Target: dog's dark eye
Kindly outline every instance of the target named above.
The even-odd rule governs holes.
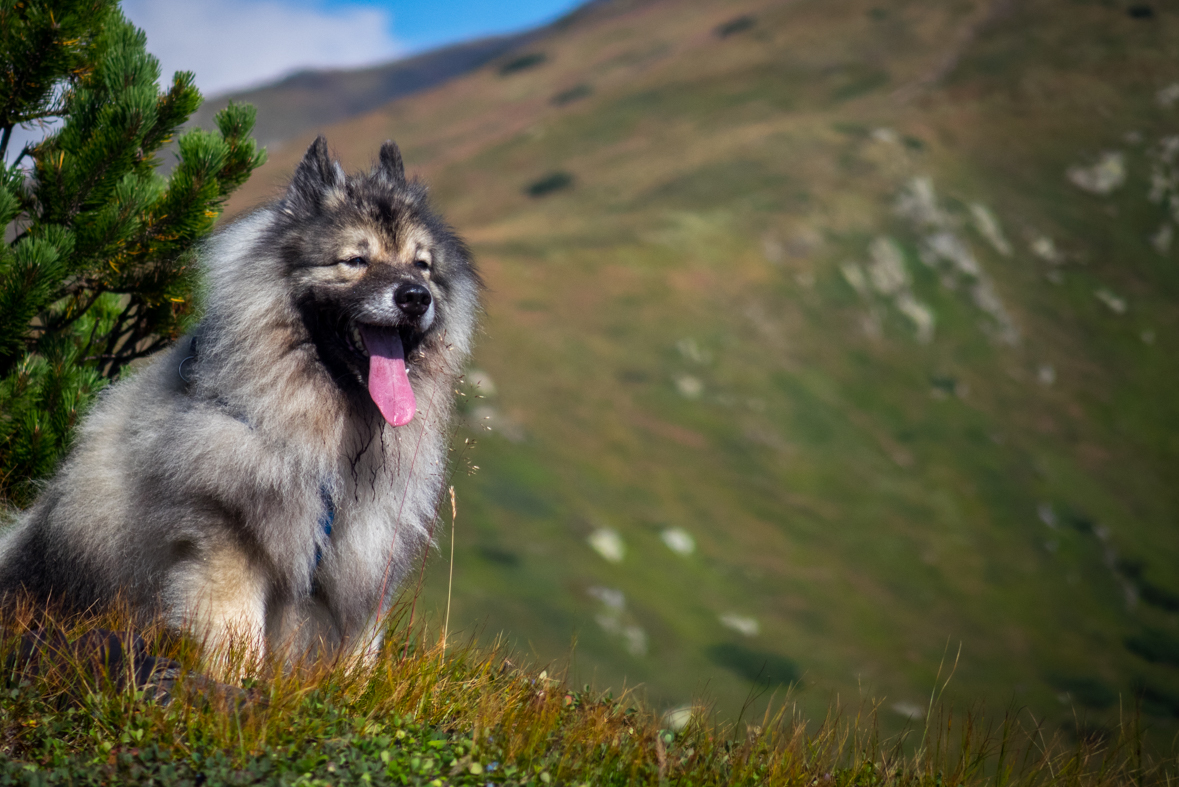
[[[429,270],[431,266],[430,259],[424,256],[420,256],[415,259],[413,265],[417,268],[424,271]]]
[[[349,267],[360,268],[367,266],[367,260],[362,257],[355,257],[342,261],[342,264],[349,266]]]

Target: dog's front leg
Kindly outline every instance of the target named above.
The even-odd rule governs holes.
[[[251,561],[246,553],[235,545],[224,543],[209,547],[200,557],[179,564],[173,569],[172,594],[169,605],[169,622],[195,636],[201,644],[207,669],[214,678],[228,683],[235,683],[244,675],[256,670],[265,651],[265,619],[268,579],[265,571]]]
[[[377,612],[370,617],[361,631],[351,638],[346,644],[351,658],[354,662],[370,668],[375,665],[382,649],[385,630],[388,623],[387,615]]]

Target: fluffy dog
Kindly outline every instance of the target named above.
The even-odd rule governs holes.
[[[21,593],[75,610],[101,607],[120,596],[144,619],[160,618],[197,636],[216,652],[283,648],[371,653],[379,643],[381,616],[425,542],[444,482],[453,387],[467,359],[481,284],[463,241],[428,208],[424,185],[406,179],[399,149],[387,141],[370,173],[347,176],[321,136],[310,146],[284,196],[218,233],[202,251],[205,312],[196,333],[102,396],[80,428],[74,449],[35,503],[0,542],[0,594]]]

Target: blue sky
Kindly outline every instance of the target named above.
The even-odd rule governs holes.
[[[335,0],[124,0],[122,7],[127,16],[147,33],[149,50],[160,59],[165,78],[180,69],[195,71],[198,85],[207,96],[259,85],[303,68],[352,68],[380,63],[450,43],[483,36],[516,31],[545,23],[580,5],[582,0],[518,0],[509,3],[492,0],[386,0],[374,2]]]
[[[444,44],[491,34],[515,31],[528,28],[553,19],[581,4],[581,0],[517,0],[510,2],[491,0],[471,0],[448,2],[387,2],[378,4],[392,13],[394,33],[410,50],[419,51]],[[329,7],[346,5],[343,3],[328,3]]]

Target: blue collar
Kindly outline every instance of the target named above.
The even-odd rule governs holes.
[[[324,511],[319,521],[319,526],[326,538],[330,538],[335,515],[335,506],[329,490],[326,484],[321,486],[321,497],[324,507]],[[317,566],[321,563],[322,557],[322,548],[319,546],[316,547],[315,565]]]

